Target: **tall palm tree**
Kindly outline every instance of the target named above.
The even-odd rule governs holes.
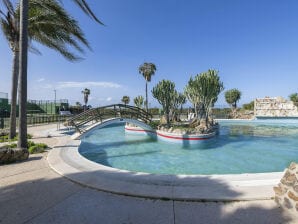
[[[11,97],[10,126],[10,131],[9,138],[11,139],[15,137],[16,133],[16,108],[17,90],[19,66],[19,21],[14,18],[14,15],[15,11],[11,3],[8,1],[3,0],[3,2],[7,10],[7,13],[3,12],[5,11],[0,10],[0,24],[3,32],[9,43],[11,49],[13,53],[12,79]]]
[[[142,74],[146,81],[146,88],[145,86],[146,97],[145,101],[146,107],[146,111],[148,112],[148,82],[152,81],[151,80],[151,76],[155,74],[156,70],[156,68],[155,64],[151,63],[148,63],[146,62],[140,66],[139,69],[139,74]]]
[[[20,19],[21,23],[20,24],[21,28],[20,29],[20,46],[24,45],[24,46],[28,44],[27,35],[28,35],[27,31],[28,27],[28,0],[20,0],[20,12],[21,10]],[[20,113],[19,117],[20,117],[19,131],[22,129],[26,130],[21,132],[22,136],[19,138],[18,147],[23,146],[27,144],[26,133],[27,135],[26,113],[26,107],[24,107]],[[27,80],[27,48],[21,47],[20,50],[21,51],[20,56],[20,60],[19,64],[21,65],[20,68],[19,79],[23,79],[23,78]],[[73,0],[84,12],[92,18],[99,23],[101,23],[97,18],[90,8],[85,0]],[[20,96],[20,104],[26,105],[27,97],[27,81],[25,87],[25,83],[19,92]],[[6,1],[8,0],[3,0]],[[25,96],[22,95],[24,94]]]
[[[24,159],[28,158],[29,154],[27,152],[27,113],[26,109],[27,97],[27,67],[28,45],[28,8],[29,3],[28,0],[20,0],[20,30],[19,45],[20,49],[19,64],[19,117],[19,136],[17,145],[19,149],[24,149]]]
[[[86,88],[82,91],[81,92],[84,96],[84,103],[85,105],[84,110],[86,110],[89,97],[90,93],[91,93],[90,90],[91,89]]]
[[[71,46],[83,53],[83,49],[79,46],[79,42],[90,48],[89,45],[76,21],[68,15],[58,2],[54,0],[47,1],[43,0],[38,1],[34,0],[29,0],[29,15],[28,36],[30,41],[36,41],[43,45],[44,45],[57,51],[62,54],[65,58],[71,61],[79,60],[80,58],[68,50],[68,46]],[[0,19],[2,30],[9,43],[11,49],[13,53],[13,58],[12,91],[10,129],[10,139],[16,136],[16,105],[17,91],[19,64],[18,66],[19,52],[19,8],[15,9],[9,1],[5,1],[9,4],[6,4],[7,13],[1,12],[2,16]],[[39,51],[36,49],[30,48],[37,52]]]

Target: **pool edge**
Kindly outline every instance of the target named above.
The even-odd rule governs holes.
[[[157,199],[187,201],[243,201],[272,199],[274,195],[273,187],[277,185],[279,181],[283,176],[283,172],[266,173],[246,174],[210,175],[161,175],[127,171],[104,166],[88,160],[79,154],[78,149],[80,142],[79,140],[73,140],[69,138],[65,138],[63,142],[59,144],[67,147],[55,148],[50,151],[47,158],[50,167],[56,172],[72,181],[88,187],[102,191],[137,197]]]

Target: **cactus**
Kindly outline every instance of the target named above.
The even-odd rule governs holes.
[[[144,100],[143,96],[140,95],[140,96],[135,97],[134,99],[134,103],[136,107],[142,108],[142,107],[144,104]]]
[[[153,97],[157,99],[160,104],[162,105],[164,113],[166,117],[167,126],[169,126],[170,121],[169,112],[170,114],[170,109],[173,108],[175,100],[178,94],[178,93],[175,89],[175,83],[172,82],[168,80],[162,80],[154,87],[153,87],[152,91]]]
[[[207,123],[208,122],[209,114],[211,108],[217,100],[219,93],[224,90],[223,84],[220,80],[218,75],[218,71],[212,70],[208,70],[208,71],[195,76],[194,79],[191,77],[188,84],[185,88],[184,92],[188,100],[194,105],[196,116],[198,119],[205,118]]]

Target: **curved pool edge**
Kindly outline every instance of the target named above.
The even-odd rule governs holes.
[[[50,167],[59,174],[77,183],[97,190],[130,196],[157,199],[188,201],[240,201],[257,200],[272,199],[274,195],[273,187],[278,184],[283,175],[283,172],[266,173],[246,174],[212,175],[162,175],[127,171],[101,165],[84,158],[78,151],[78,147],[80,144],[80,140],[73,140],[69,138],[65,138],[62,142],[59,143],[62,147],[55,148],[50,151],[47,158]]]

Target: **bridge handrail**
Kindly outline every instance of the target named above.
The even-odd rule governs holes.
[[[150,122],[151,121],[153,117],[152,115],[141,108],[123,104],[110,104],[112,105],[108,105],[90,109],[83,112],[79,114],[74,116],[67,120],[68,124],[68,125],[73,126],[80,132],[80,127],[85,124],[92,121],[93,120],[102,120],[102,118],[106,115],[108,115],[112,117],[129,117],[129,115],[137,118],[142,120],[146,122]],[[106,111],[103,109],[109,109],[112,111]],[[124,110],[120,110],[123,109],[128,109],[128,111]],[[111,116],[111,113],[113,113],[113,116]]]

